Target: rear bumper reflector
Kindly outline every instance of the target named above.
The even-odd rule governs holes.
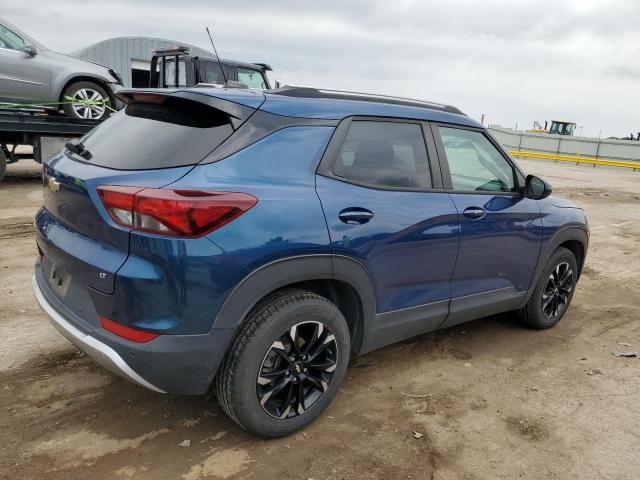
[[[159,334],[139,330],[131,328],[105,318],[101,318],[100,321],[102,328],[116,335],[133,342],[140,343],[146,343],[157,338]]]
[[[47,300],[44,296],[40,288],[34,275],[32,278],[32,286],[35,297],[43,311],[48,315],[51,322],[58,331],[70,341],[84,352],[93,358],[104,367],[125,378],[151,390],[161,393],[166,393],[143,378],[130,367],[115,350],[93,337],[82,332],[72,325],[59,314]]]

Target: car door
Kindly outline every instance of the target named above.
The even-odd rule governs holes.
[[[22,37],[4,25],[0,24],[0,99],[5,102],[12,102],[45,101],[50,100],[50,70],[49,63],[44,53],[38,49],[33,56],[23,51],[27,43]]]
[[[317,191],[324,209],[334,254],[348,256],[361,262],[369,272],[375,288],[377,312],[372,344],[378,346],[435,329],[447,317],[450,295],[450,281],[458,248],[458,227],[457,212],[451,198],[442,188],[441,177],[436,159],[435,146],[430,135],[425,137],[423,124],[409,120],[387,120],[364,118],[346,119],[339,125],[323,157],[317,176]]]
[[[524,177],[493,140],[484,130],[442,124],[432,126],[439,155],[444,185],[457,209],[460,228],[460,246],[451,284],[451,298],[450,314],[443,327],[488,315],[517,308],[525,297],[537,263],[542,240],[542,222],[540,209],[537,201],[525,198],[522,192]]]

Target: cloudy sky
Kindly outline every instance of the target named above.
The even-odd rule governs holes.
[[[212,0],[0,0],[0,15],[54,50],[69,52],[110,37],[130,35],[162,37],[208,47],[204,25],[211,26],[221,57],[266,62],[275,67],[275,77],[287,83],[400,95],[453,104],[478,120],[484,112],[487,123],[530,128],[534,120],[565,119],[575,121],[586,136],[621,136],[640,131],[640,0],[316,0],[237,0],[224,2]]]

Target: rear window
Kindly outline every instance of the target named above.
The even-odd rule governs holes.
[[[102,123],[81,140],[85,148],[92,155],[88,163],[110,168],[126,170],[155,169],[196,164],[225,140],[233,131],[228,114],[204,104],[179,98],[165,97],[163,103],[131,103],[124,109]],[[74,155],[76,160],[87,161],[82,158]]]

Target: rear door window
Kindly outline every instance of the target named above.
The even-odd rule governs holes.
[[[225,140],[233,131],[228,115],[221,111],[201,103],[178,98],[164,97],[163,103],[131,103],[122,111],[114,115],[99,125],[81,140],[85,148],[91,155],[89,163],[110,168],[127,170],[163,168],[196,164]],[[72,158],[82,161],[87,161],[77,155]]]
[[[334,166],[334,174],[351,182],[368,186],[385,188],[421,190],[431,188],[430,171],[422,128],[419,124],[375,121],[354,121],[351,125]]]

